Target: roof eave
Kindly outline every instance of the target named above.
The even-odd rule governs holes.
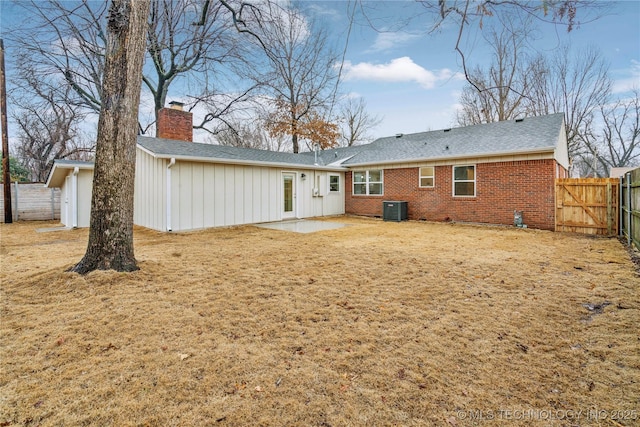
[[[85,164],[60,164],[55,162],[44,185],[45,188],[60,188],[62,185],[63,177],[67,174],[62,171],[74,170],[77,166],[78,169],[89,170],[94,170],[94,163],[88,162]]]
[[[348,168],[333,166],[315,165],[279,162],[270,162],[250,160],[232,159],[213,157],[191,156],[181,155],[161,154],[155,153],[139,145],[138,147],[153,157],[159,159],[173,159],[185,161],[211,163],[215,163],[235,165],[257,166],[268,167],[278,167],[292,169],[306,169],[326,171],[344,172]]]
[[[347,164],[346,167],[350,169],[354,167],[358,167],[376,165],[383,165],[400,164],[422,162],[451,161],[462,159],[478,158],[479,159],[491,157],[505,157],[521,155],[525,155],[549,153],[553,154],[555,150],[555,146],[554,146],[526,150],[522,150],[496,153],[496,152],[483,153],[471,155],[470,154],[453,156],[430,157],[426,157],[402,159],[393,160],[375,161]]]

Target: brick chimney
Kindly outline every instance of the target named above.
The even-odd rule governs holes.
[[[162,138],[185,141],[189,142],[193,142],[193,126],[192,113],[183,110],[183,103],[172,101],[169,108],[162,108],[158,113],[158,117],[156,126],[157,130],[156,134],[158,138]]]

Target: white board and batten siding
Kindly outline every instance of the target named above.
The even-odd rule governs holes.
[[[282,220],[283,200],[283,172],[294,173],[296,177],[296,196],[294,203],[297,218],[344,214],[344,192],[328,194],[328,174],[340,175],[340,191],[344,185],[344,173],[247,165],[198,162],[179,160],[171,167],[171,200],[170,225],[172,231],[182,231],[216,227],[277,221]],[[158,159],[138,149],[135,192],[134,224],[162,231],[168,230],[167,211],[167,173],[168,159]],[[322,197],[313,197],[313,187],[322,184],[320,190]]]
[[[280,220],[279,203],[279,174],[278,169],[238,165],[198,163],[194,162],[177,162],[172,169],[172,200],[171,209],[172,229],[176,231],[273,221]]]
[[[63,183],[60,189],[61,193],[60,218],[61,223],[67,227],[90,227],[90,222],[91,205],[93,178],[93,169],[80,169],[76,177],[76,192],[74,195],[73,182],[73,170],[70,169],[67,174]],[[77,224],[74,224],[74,211],[76,212],[77,218]]]
[[[340,172],[334,172],[307,170],[302,170],[297,173],[297,213],[299,218],[317,217],[344,214],[344,173]],[[329,191],[329,176],[334,175],[339,177],[339,182],[338,191],[333,192]],[[314,189],[317,189],[317,196],[314,196]],[[305,174],[304,179],[301,174]]]
[[[138,149],[136,153],[136,169],[134,189],[134,224],[161,231],[165,231],[167,226],[166,219],[166,172],[169,161],[165,159],[157,159],[142,150]]]

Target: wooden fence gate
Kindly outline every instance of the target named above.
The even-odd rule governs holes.
[[[618,235],[619,178],[564,178],[556,180],[556,202],[555,231],[602,235]]]
[[[621,235],[625,237],[629,245],[633,244],[638,249],[640,249],[640,168],[638,168],[624,175],[621,184],[621,208],[620,217],[621,221],[620,225],[621,231]]]

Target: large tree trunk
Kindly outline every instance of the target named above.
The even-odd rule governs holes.
[[[105,69],[103,80],[103,96],[98,129],[91,210],[90,229],[87,251],[82,260],[71,270],[83,274],[99,269],[104,270],[133,271],[138,269],[134,255],[133,240],[133,205],[136,141],[138,122],[138,113],[146,39],[146,31],[150,0],[113,0],[109,9]]]

